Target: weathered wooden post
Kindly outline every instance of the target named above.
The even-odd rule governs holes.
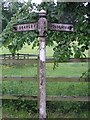
[[[46,117],[46,67],[45,63],[46,57],[46,48],[45,41],[46,43],[45,37],[45,33],[47,30],[47,19],[45,18],[46,14],[46,11],[42,10],[39,12],[39,15],[38,25],[39,37],[39,97],[38,95],[39,99],[39,118],[40,120],[44,120]]]

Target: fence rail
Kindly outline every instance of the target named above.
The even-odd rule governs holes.
[[[8,54],[4,54],[0,55],[0,64],[11,64],[9,63],[18,64],[32,64],[37,63],[38,59],[38,55],[32,54],[18,54],[14,55]],[[64,62],[90,62],[90,58],[70,58],[69,60],[65,61],[63,61]],[[46,63],[54,63],[55,60],[52,58],[46,58]],[[61,62],[62,63],[62,60]]]
[[[6,65],[9,64],[13,65],[18,64],[37,64],[38,60],[37,58],[30,58],[28,59],[2,59],[0,60],[0,64],[4,65],[5,63]],[[84,58],[78,59],[72,58],[68,60],[63,62],[58,62],[60,63],[69,62],[67,63],[78,62],[90,62],[90,58]],[[46,61],[46,63],[54,63],[55,60],[52,58],[47,58]]]
[[[88,96],[47,96],[46,99],[48,101],[90,101],[90,97]],[[0,95],[0,99],[3,99],[12,100],[10,99],[15,100],[35,100],[33,101],[37,100],[38,96],[34,96],[24,95],[2,95],[1,97]]]
[[[0,55],[0,58],[3,59],[28,59],[33,57],[37,57],[39,55],[33,54],[18,54],[20,53],[14,55],[12,54],[4,54]]]
[[[57,76],[59,77],[46,77],[46,81],[49,82],[90,82],[89,78],[88,80],[86,80],[83,78],[81,81],[80,77],[63,77]],[[16,76],[11,77],[7,76],[2,76],[4,77],[0,77],[1,80],[6,81],[37,81],[37,77],[28,77],[22,76],[24,77]]]
[[[0,56],[0,64],[3,64],[1,65],[6,64],[6,65],[9,64],[14,65],[18,64],[16,65],[21,64],[21,65],[24,64],[38,64],[38,55],[26,54],[19,54],[12,56],[14,55],[9,54],[5,55],[5,54],[1,55]],[[88,96],[47,96],[47,101],[90,101],[90,97]],[[46,81],[49,82],[90,82],[90,78],[87,80],[86,81],[83,77],[83,81],[82,79],[81,81],[79,77],[64,77],[59,76],[55,77],[46,77]],[[0,77],[0,79],[2,79],[4,81],[38,81],[38,74],[37,72],[37,76],[33,77],[29,76],[30,77],[22,76],[23,77],[17,76],[11,76],[13,77],[8,76],[4,76]],[[33,96],[17,95],[2,95],[1,97],[0,95],[0,99],[9,99],[16,100],[20,99],[31,100],[37,100],[37,97],[39,96]],[[66,61],[62,62],[59,63],[69,62],[67,63],[78,62],[90,62],[90,58],[81,58],[79,59],[73,58],[70,59]],[[54,59],[52,58],[47,58],[46,61],[46,63],[54,63]]]

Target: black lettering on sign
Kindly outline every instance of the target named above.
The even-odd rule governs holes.
[[[21,26],[21,29],[23,29],[23,26]]]
[[[19,29],[22,29],[22,26],[19,26]]]
[[[67,26],[64,26],[64,29],[67,29]]]
[[[72,28],[72,26],[69,26],[70,31]]]
[[[59,28],[59,25],[56,27]]]
[[[26,25],[26,29],[27,28],[30,26]]]
[[[61,29],[64,29],[64,26],[61,26]]]
[[[62,28],[60,27],[62,26],[58,25],[58,29]]]
[[[30,28],[30,25],[28,25],[28,28]]]

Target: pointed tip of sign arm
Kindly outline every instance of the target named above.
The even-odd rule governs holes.
[[[17,31],[17,26],[13,26],[13,31]]]
[[[49,30],[54,31],[60,31],[73,32],[74,30],[74,29],[72,24],[67,24],[63,23],[65,24],[59,23],[48,23],[48,26]]]
[[[38,22],[29,22],[31,23],[26,23],[22,24],[24,23],[13,25],[13,31],[15,32],[19,32],[32,31],[36,31],[38,26],[37,23]]]

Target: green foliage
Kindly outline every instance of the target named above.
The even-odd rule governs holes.
[[[45,9],[47,13],[47,16],[48,22],[63,23],[70,23],[74,25],[74,32],[70,33],[71,32],[60,32],[48,31],[46,34],[46,45],[51,46],[55,43],[56,43],[56,45],[53,50],[54,50],[54,54],[53,55],[55,59],[55,61],[63,61],[68,59],[72,56],[74,56],[76,58],[84,57],[84,51],[89,49],[90,42],[89,37],[88,30],[89,32],[89,7],[90,3],[88,3],[85,7],[85,4],[81,2],[82,3],[76,3],[78,2],[71,3],[67,2],[65,3],[59,2],[56,4],[52,2],[46,3],[48,2],[42,2],[40,5],[32,4],[29,2],[23,5],[21,9],[16,12],[16,14],[14,14],[7,26],[6,29],[3,30],[2,35],[2,45],[6,47],[10,50],[11,53],[14,53],[19,50],[22,49],[23,45],[26,43],[30,45],[33,41],[33,49],[36,45],[37,47],[39,44],[37,39],[38,35],[37,31],[35,32],[21,32],[17,33],[13,32],[13,25],[19,23],[32,22],[36,22],[38,19],[38,14],[34,11],[36,10],[38,11],[42,9]]]
[[[49,101],[51,102],[47,102],[47,119],[50,118],[74,118],[76,119],[89,117],[88,114],[88,107],[89,103],[85,102],[64,102],[66,101],[62,102],[63,101],[57,102],[59,101],[55,102]],[[5,117],[4,114],[7,114],[8,111],[8,116],[6,117],[11,118],[37,118],[38,120],[38,111],[37,102],[35,101],[28,101],[24,100],[26,101],[18,100],[19,101],[14,100],[8,101],[9,100],[5,101],[4,99],[3,104],[3,117]]]
[[[15,14],[13,14],[13,17],[12,17],[10,22],[8,22],[8,26],[7,24],[6,29],[3,30],[2,37],[2,45],[4,45],[4,47],[8,47],[8,48],[12,54],[13,53],[14,53],[22,48],[25,43],[26,43],[30,44],[36,37],[37,39],[37,34],[31,33],[33,34],[29,34],[29,32],[14,33],[13,30],[13,25],[17,23],[25,22],[29,22],[32,17],[34,18],[34,16],[37,17],[35,12],[34,14],[33,12],[33,16],[30,17],[28,13],[29,13],[29,7],[28,9],[29,5],[24,5],[23,4],[22,9],[16,11],[19,11]],[[32,6],[31,7],[32,9]]]
[[[71,112],[77,113],[83,111],[82,108],[87,109],[88,108],[87,105],[89,105],[85,102],[70,102],[72,101],[68,102],[60,101],[62,102],[47,102],[47,106],[49,106],[49,109],[54,112],[55,112],[57,108],[57,111],[59,111],[65,114]]]
[[[10,2],[6,0],[7,1],[3,1],[1,2],[2,4],[2,29],[3,31],[6,27],[8,23],[11,19],[11,18],[23,5],[23,3],[17,2]]]
[[[86,81],[90,81],[90,68],[85,72],[83,72],[80,78],[80,80],[84,80],[83,79]]]

